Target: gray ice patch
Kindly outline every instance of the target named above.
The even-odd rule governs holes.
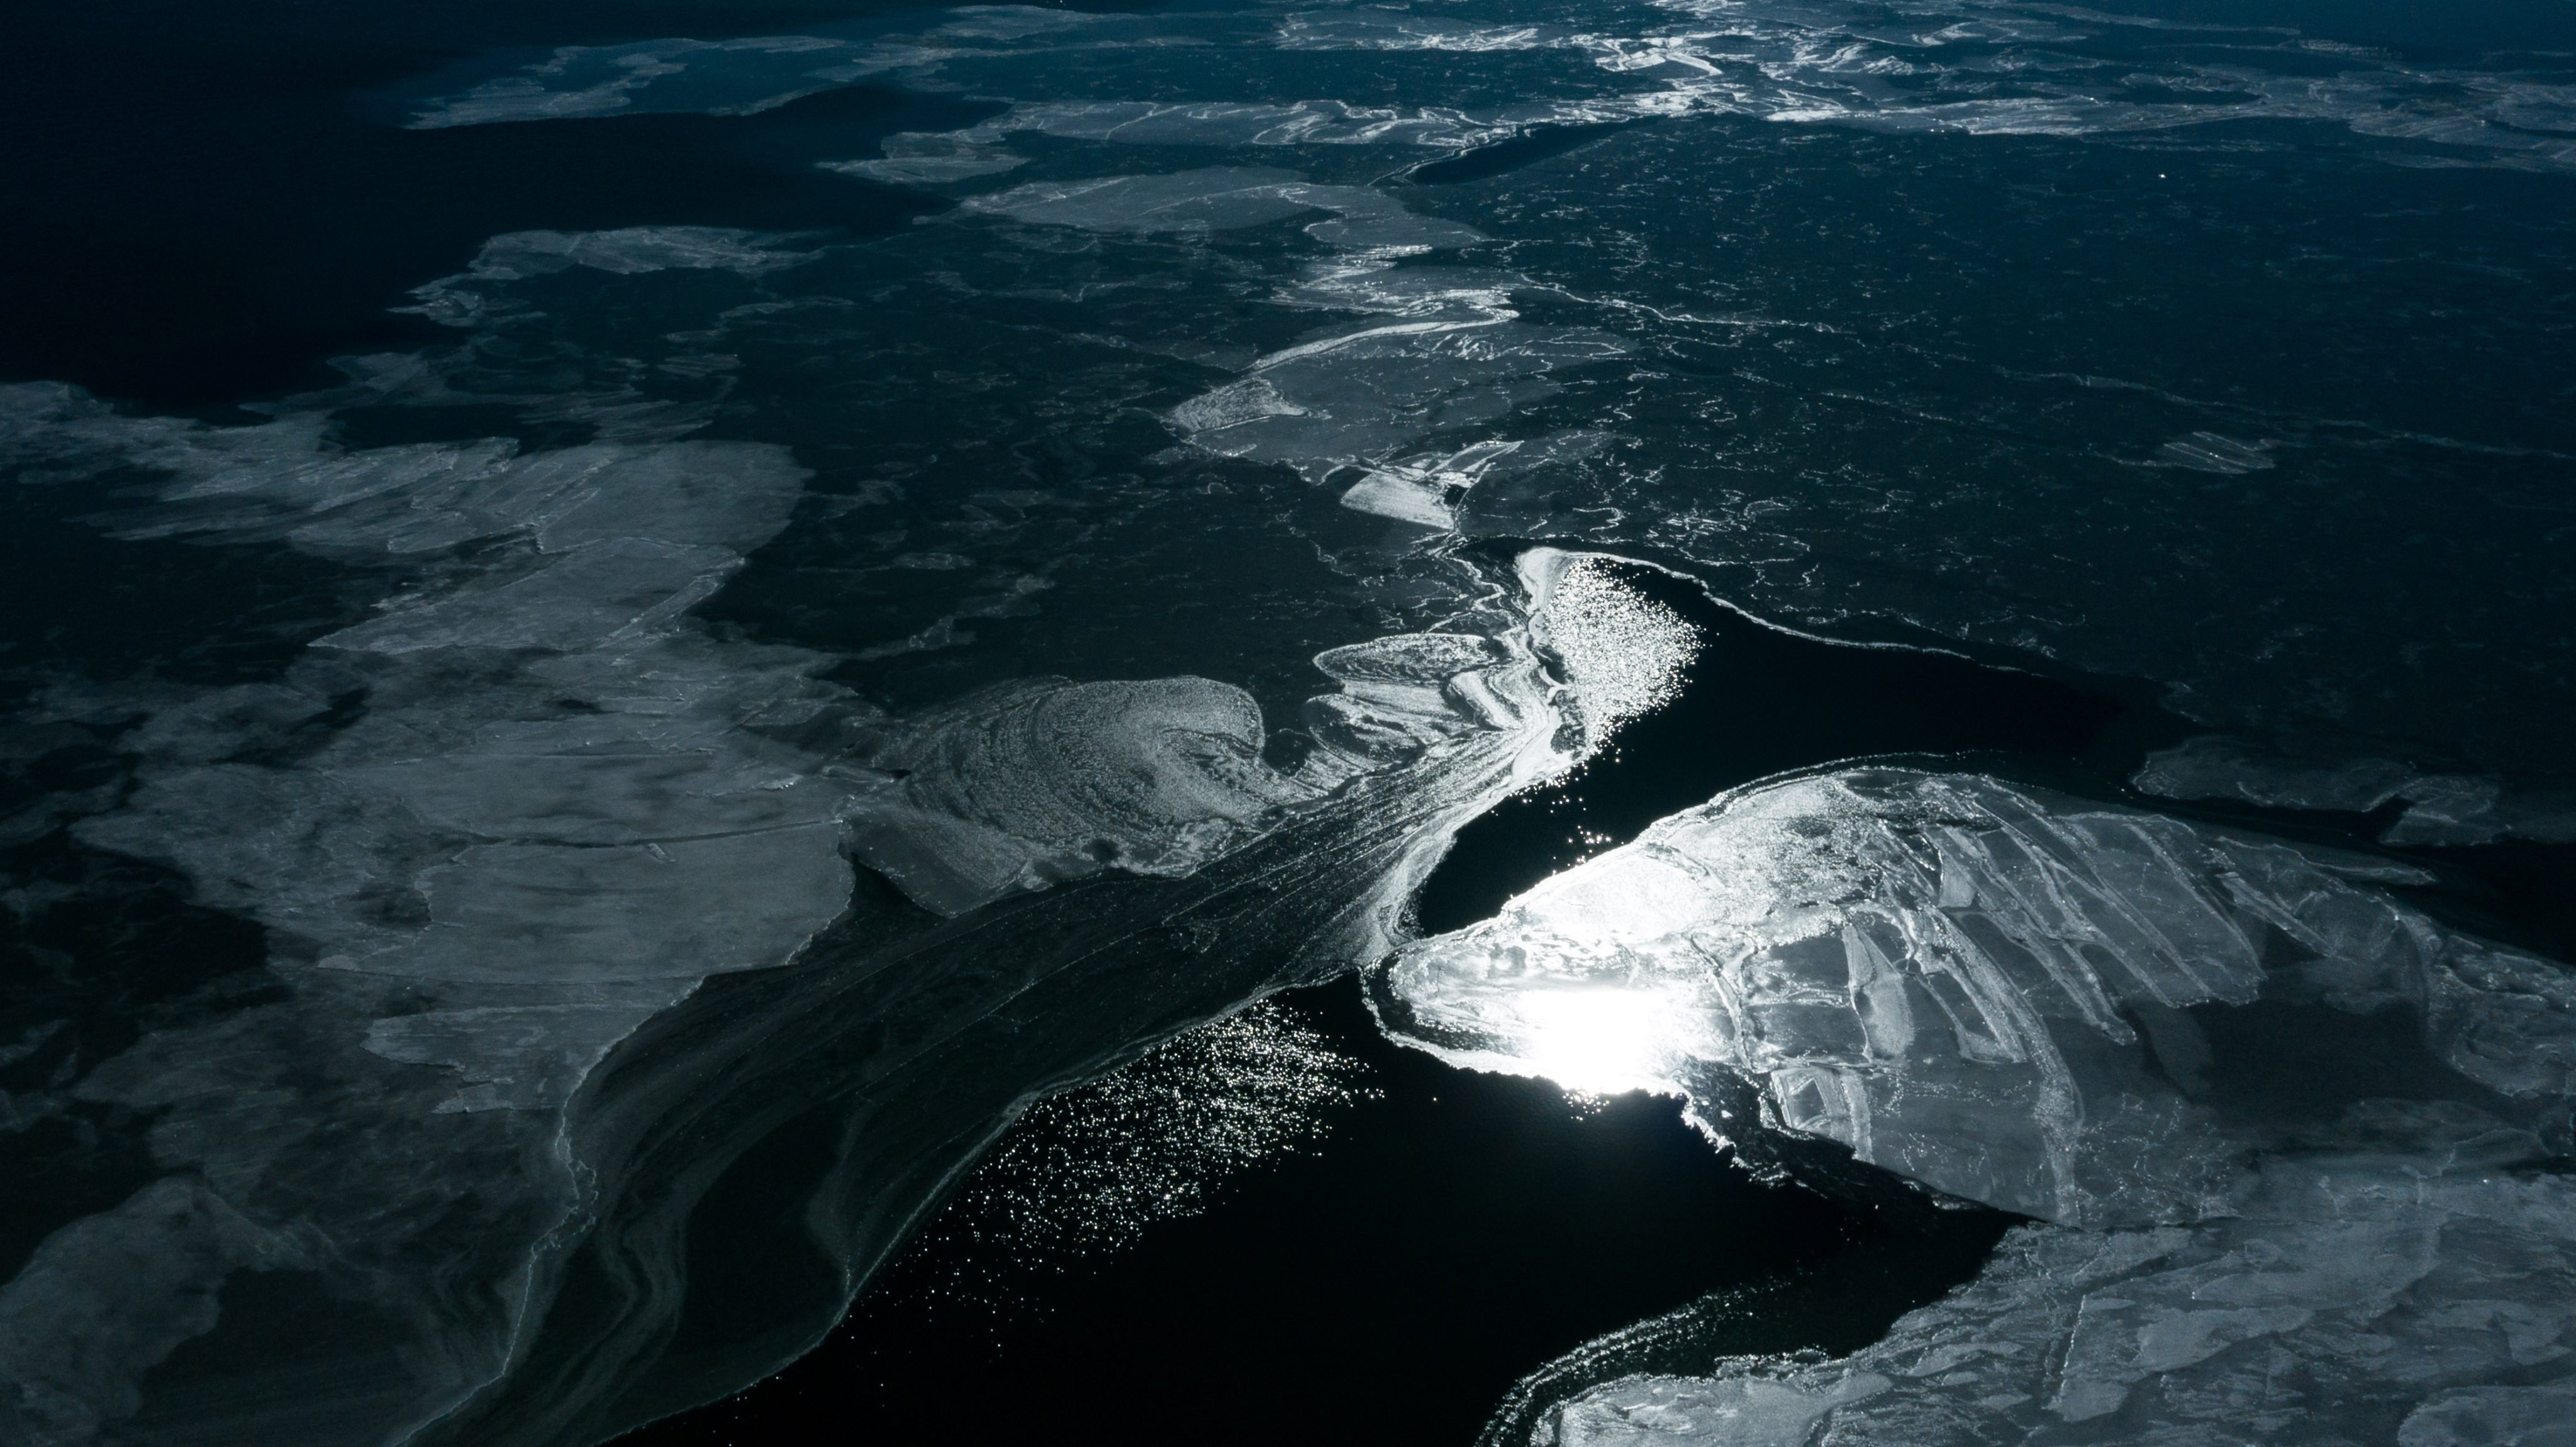
[[[2476,845],[2513,837],[2547,843],[2576,842],[2576,792],[2484,776],[2424,772],[2394,760],[2371,757],[2324,760],[2293,757],[2233,738],[2203,735],[2150,756],[2131,781],[2142,791],[2175,799],[2233,799],[2273,808],[2369,813],[2401,800],[2407,806],[2381,836],[2384,842],[2405,845]]]
[[[1319,482],[1345,466],[1375,467],[1439,432],[1492,423],[1556,390],[1551,372],[1625,355],[1626,344],[1606,333],[1588,329],[1549,329],[1527,325],[1504,313],[1382,323],[1348,330],[1270,354],[1255,363],[1250,377],[1177,407],[1168,418],[1191,445],[1220,455],[1283,463]]]
[[[936,186],[1009,171],[1027,163],[1024,158],[994,146],[978,144],[951,134],[900,133],[881,142],[882,159],[817,163],[825,170],[895,185]]]
[[[2469,1112],[2420,1108],[2356,1111],[2309,1157],[2264,1163],[2238,1215],[2195,1225],[2095,1233],[2042,1225],[2012,1231],[1978,1279],[1900,1321],[1883,1341],[1839,1361],[1737,1357],[1705,1377],[1639,1376],[1601,1385],[1546,1413],[1528,1440],[1557,1447],[1826,1441],[1851,1447],[1958,1447],[2003,1441],[2087,1444],[2247,1441],[2247,1423],[2262,1423],[2260,1440],[2394,1442],[2403,1447],[2568,1443],[2576,1396],[2569,1346],[2576,1324],[2576,1192],[2562,1175],[2498,1172],[2515,1149],[2537,1145]]]
[[[1390,198],[1368,188],[1307,183],[1286,172],[1261,168],[1217,167],[1163,175],[1133,175],[1060,182],[1036,182],[967,201],[962,210],[1030,222],[1100,231],[1163,232],[1221,231],[1259,226],[1318,210],[1337,214],[1305,229],[1328,245],[1354,249],[1412,251],[1463,246],[1484,239],[1470,228],[1414,214]]]
[[[861,48],[846,40],[790,35],[707,41],[671,37],[617,45],[561,47],[546,61],[479,83],[465,92],[428,99],[409,121],[411,130],[541,120],[583,118],[652,111],[746,114],[766,110],[831,84],[813,74],[818,66],[859,53]]]

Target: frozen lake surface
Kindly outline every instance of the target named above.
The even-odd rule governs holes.
[[[45,16],[1,64],[14,225],[0,282],[1,615],[0,1439],[38,1443],[599,1443],[804,1366],[661,1437],[792,1441],[809,1418],[930,1435],[941,1383],[1001,1394],[1046,1341],[1198,1370],[1169,1440],[1214,1415],[1287,1427],[1208,1345],[1230,1311],[1342,1349],[1352,1375],[1304,1402],[1361,1441],[1654,1442],[2554,1441],[2574,1402],[2576,767],[2572,768],[2576,27],[2531,9],[1976,0],[1496,0],[1146,9],[553,3],[328,17],[246,3]],[[1022,1379],[1022,1405],[1112,1379]],[[1462,1181],[1512,1201],[1462,1226]],[[1372,1335],[1394,1310],[1438,1352]]]

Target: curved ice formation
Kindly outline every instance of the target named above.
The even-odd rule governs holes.
[[[1506,304],[1509,276],[1461,268],[1389,269],[1376,259],[1312,276],[1285,298],[1293,303],[1392,317],[1343,328],[1255,359],[1245,376],[1183,403],[1168,414],[1168,422],[1192,447],[1223,456],[1284,463],[1317,483],[1351,466],[1368,471],[1345,495],[1352,507],[1436,528],[1451,524],[1450,498],[1518,445],[1490,438],[1448,454],[1401,462],[1402,453],[1440,433],[1493,423],[1559,390],[1552,373],[1623,357],[1631,350],[1615,336],[1590,328],[1549,328],[1526,323]]]
[[[2576,983],[2563,968],[2449,930],[2376,886],[2409,881],[2405,868],[1960,775],[1860,768],[1750,788],[1659,823],[1636,841],[1545,882],[1484,923],[1403,950],[1383,982],[1391,1026],[1460,1063],[1548,1076],[1576,1090],[1668,1090],[1749,1156],[1837,1176],[1819,1142],[1949,1194],[2033,1216],[1979,1279],[1854,1358],[1721,1361],[1710,1378],[1628,1377],[1543,1413],[1531,1440],[1546,1443],[2130,1441],[2263,1420],[2268,1440],[2484,1441],[2477,1433],[2550,1422],[2576,1388],[2576,1185],[2539,1163],[2567,1149],[2576,1083]],[[2308,1073],[2269,1084],[2285,1051]]]
[[[1002,897],[1109,870],[1178,878],[1330,801],[1358,777],[1433,764],[1453,772],[1467,756],[1492,755],[1505,791],[1547,778],[1602,741],[1677,677],[1697,643],[1689,624],[1626,590],[1597,558],[1536,549],[1517,566],[1534,640],[1557,658],[1567,678],[1561,687],[1544,675],[1527,641],[1457,633],[1402,634],[1329,650],[1313,661],[1339,687],[1306,701],[1300,720],[1313,748],[1293,771],[1263,762],[1266,735],[1258,705],[1239,688],[1199,678],[1087,683],[1042,678],[998,686],[884,730],[857,755],[892,780],[848,805],[857,856],[923,907],[954,916]],[[1559,736],[1566,721],[1577,726],[1572,744]]]
[[[954,915],[1008,893],[1116,868],[1147,875],[1183,876],[1264,828],[1299,793],[1262,764],[1263,725],[1257,705],[1242,690],[1200,678],[1080,684],[1047,679],[1008,685],[912,722],[869,761],[901,778],[883,802],[872,802],[859,812],[855,845],[861,858],[924,906]]]

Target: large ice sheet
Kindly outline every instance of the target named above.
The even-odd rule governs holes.
[[[1761,1129],[1833,1141],[1861,1159],[1949,1193],[2047,1220],[2095,1227],[2186,1220],[2219,1211],[2240,1191],[2247,1126],[2226,1124],[2202,1098],[2211,1050],[2191,1009],[2280,999],[2363,1015],[2400,1005],[2421,1012],[2424,1046],[2460,1076],[2517,1101],[2563,1095],[2576,1054],[2576,987],[2555,966],[2451,932],[2372,886],[2416,877],[2402,867],[2035,793],[1986,778],[1865,769],[1754,788],[1660,822],[1637,840],[1542,883],[1487,922],[1407,949],[1388,977],[1406,1030],[1465,1063],[1540,1074],[1579,1090],[1657,1089],[1692,1096],[1705,1126],[1758,1150]],[[1729,1080],[1757,1086],[1762,1120],[1729,1119]]]
[[[1311,184],[1287,172],[1267,168],[1219,167],[1159,175],[1127,175],[1058,182],[1035,182],[967,201],[964,210],[1032,222],[1107,231],[1200,232],[1254,227],[1313,211],[1335,212],[1334,219],[1313,222],[1306,230],[1330,246],[1408,252],[1464,246],[1484,239],[1469,227],[1413,214],[1395,200],[1369,187]]]
[[[2562,967],[2449,930],[2379,888],[2411,878],[2405,867],[2068,799],[1976,776],[1865,768],[1754,787],[1658,823],[1637,841],[1546,881],[1486,923],[1408,947],[1386,976],[1392,1026],[1461,1063],[1545,1075],[1577,1090],[1669,1090],[1750,1159],[1843,1180],[1827,1146],[1945,1193],[2033,1216],[1975,1281],[1852,1358],[1723,1359],[1705,1377],[1626,1377],[1540,1413],[1533,1443],[1889,1443],[2215,1441],[2252,1424],[2259,1440],[2536,1441],[2576,1390],[2576,1360],[2559,1339],[2576,1325],[2576,1188],[2545,1162],[2567,1150],[2576,1084],[2576,981]],[[2278,1084],[2280,1055],[2308,1061],[2309,1079]]]

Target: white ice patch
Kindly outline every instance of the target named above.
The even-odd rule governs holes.
[[[1443,530],[1455,527],[1451,504],[1470,490],[1491,466],[1522,449],[1517,440],[1493,440],[1445,454],[1392,462],[1373,469],[1341,496],[1342,507]]]
[[[999,173],[1025,165],[1025,159],[998,147],[978,143],[948,134],[907,132],[891,136],[881,143],[882,159],[817,163],[824,170],[895,185],[937,186]]]

